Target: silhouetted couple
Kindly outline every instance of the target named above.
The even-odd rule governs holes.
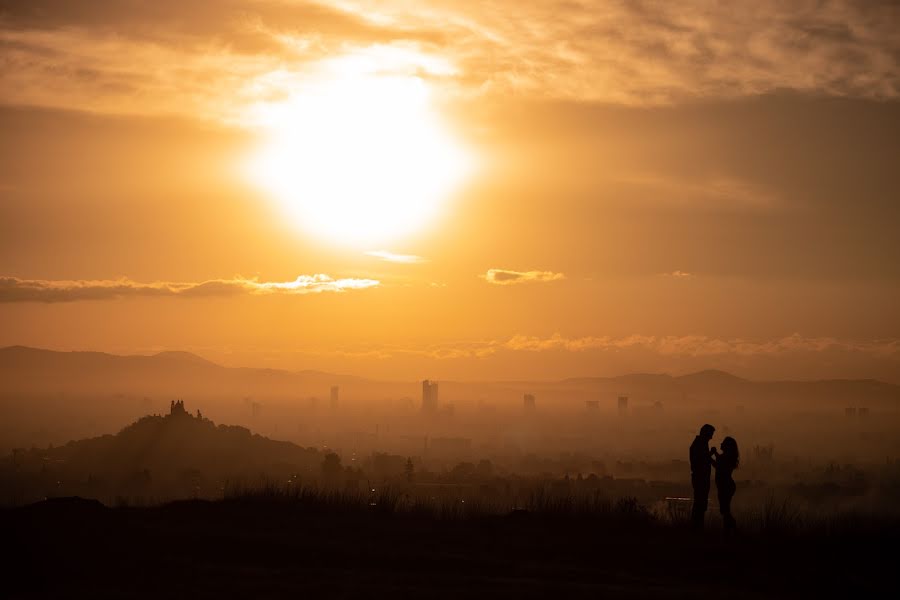
[[[708,498],[710,490],[710,479],[712,468],[716,469],[715,480],[720,511],[723,519],[723,526],[726,533],[734,532],[736,523],[731,511],[731,503],[736,490],[736,486],[733,477],[733,471],[739,466],[739,452],[736,440],[731,437],[725,437],[720,446],[721,453],[714,447],[710,449],[709,444],[716,429],[711,425],[705,424],[701,428],[690,448],[691,479],[693,490],[693,498],[691,522],[693,528],[699,530],[703,528],[705,515],[708,505]]]

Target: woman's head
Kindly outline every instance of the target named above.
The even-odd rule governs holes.
[[[733,437],[729,436],[724,438],[721,444],[721,449],[723,454],[733,461],[734,467],[737,468],[739,461],[739,449],[736,441]]]

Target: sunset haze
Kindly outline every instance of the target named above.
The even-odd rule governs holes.
[[[875,378],[900,384],[900,67],[900,9],[893,2],[580,2],[279,2],[0,1],[0,7],[0,345],[137,354],[183,349],[225,365],[320,370],[386,380],[556,379],[641,372],[682,374],[712,367],[755,379]]]

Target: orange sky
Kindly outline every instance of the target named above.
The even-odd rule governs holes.
[[[228,364],[322,369],[386,378],[542,378],[718,367],[751,377],[875,377],[900,382],[900,171],[896,167],[900,138],[900,11],[894,3],[858,2],[740,4],[593,2],[307,2],[286,0],[74,3],[57,0],[0,2],[0,343],[132,353],[184,348]],[[264,163],[265,176],[247,175],[255,161]]]

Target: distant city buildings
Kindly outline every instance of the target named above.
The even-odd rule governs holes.
[[[760,463],[771,463],[774,459],[774,447],[773,443],[768,445],[760,445],[754,446],[752,454],[755,460]]]
[[[849,418],[857,417],[867,417],[869,414],[869,407],[846,407],[845,410],[845,416]]]
[[[617,405],[619,414],[623,414],[627,413],[628,407],[628,396],[620,395],[617,400]]]
[[[331,386],[330,391],[330,408],[335,411],[338,407],[339,401],[339,386]]]
[[[589,411],[595,411],[599,410],[599,401],[597,400],[586,400],[585,403],[586,409]]]
[[[424,380],[422,383],[422,412],[430,414],[434,414],[437,413],[439,405],[438,400],[438,384],[436,381]]]
[[[523,407],[526,412],[534,411],[536,407],[536,402],[534,394],[525,394],[523,401]]]

